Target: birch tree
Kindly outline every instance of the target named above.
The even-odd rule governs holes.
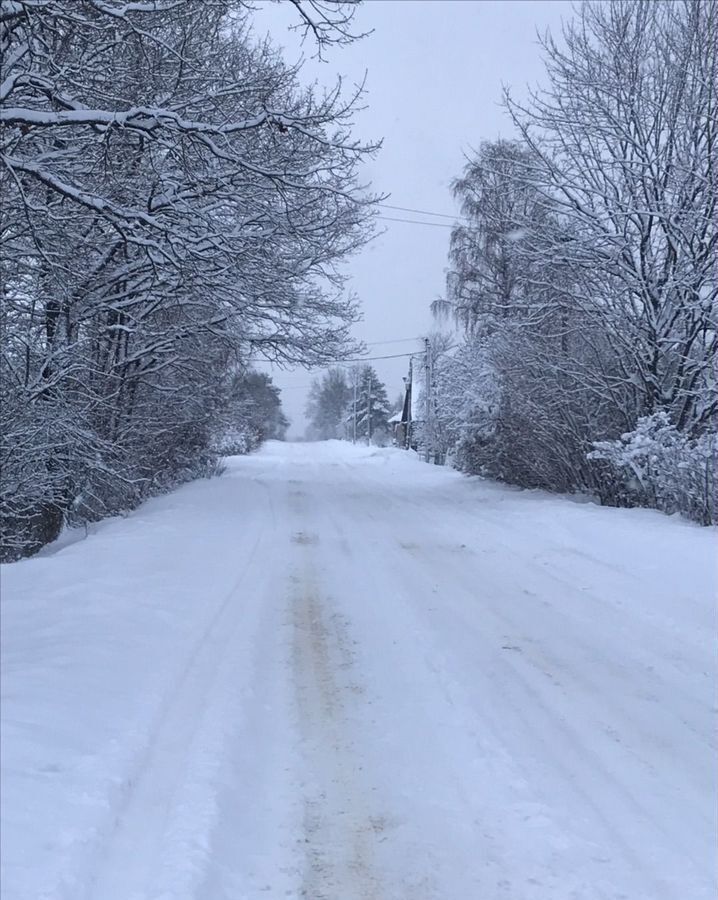
[[[471,371],[493,371],[491,428],[464,432],[462,465],[521,484],[561,490],[587,490],[607,502],[652,504],[706,521],[715,516],[715,505],[707,500],[715,458],[717,407],[713,362],[716,348],[716,39],[716,1],[661,3],[638,0],[583,3],[559,40],[545,38],[546,85],[522,105],[506,93],[506,104],[521,140],[482,146],[455,186],[467,223],[453,230],[446,300],[437,308],[450,311],[464,328]],[[637,478],[630,462],[636,447],[650,445],[652,462]],[[453,391],[458,373],[449,367],[445,376]],[[477,394],[486,389],[479,377],[474,386]]]

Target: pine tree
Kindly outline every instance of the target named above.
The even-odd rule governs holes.
[[[388,431],[388,421],[391,415],[391,410],[385,386],[378,378],[377,374],[371,366],[364,366],[356,374],[357,380],[357,399],[356,403],[357,437],[370,443],[374,440],[386,438]]]

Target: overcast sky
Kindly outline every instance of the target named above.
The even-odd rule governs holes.
[[[367,72],[366,109],[356,116],[356,134],[363,139],[383,139],[383,148],[366,169],[375,191],[392,195],[386,204],[452,215],[456,210],[449,183],[460,173],[467,154],[482,141],[514,135],[512,127],[500,104],[502,84],[508,84],[518,97],[544,77],[536,30],[560,34],[561,20],[571,16],[571,3],[559,0],[369,0],[358,10],[356,29],[374,33],[345,48],[332,48],[324,65],[309,61],[304,74],[330,84],[339,73],[350,83],[360,82]],[[370,355],[405,353],[420,347],[420,343],[376,343],[417,337],[433,328],[429,304],[443,294],[450,228],[383,220],[378,221],[385,231],[347,264],[351,290],[359,296],[364,320],[355,327],[355,335],[370,344]],[[289,436],[302,436],[306,424],[303,413],[308,385],[317,372],[273,370],[274,381],[281,387],[284,407],[293,424]],[[270,31],[274,42],[285,46],[288,59],[295,60],[300,51],[296,37],[285,29],[291,18],[288,5],[266,7],[257,15],[257,31]],[[408,363],[405,358],[373,362],[393,401],[400,391]],[[425,216],[382,209],[382,216],[430,221]],[[433,218],[432,222],[451,226],[451,219]]]

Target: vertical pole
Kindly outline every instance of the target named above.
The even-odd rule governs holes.
[[[407,392],[407,414],[405,426],[406,430],[405,435],[405,449],[410,449],[411,445],[412,406],[413,392],[413,357],[410,357],[409,362],[409,370]]]
[[[368,396],[367,407],[367,429],[368,445],[371,446],[372,430],[371,420],[372,414],[372,402],[373,380],[371,372],[369,374]]]
[[[353,413],[352,436],[352,442],[356,445],[357,435],[357,374],[355,368],[353,371]]]
[[[425,416],[424,431],[425,453],[425,461],[429,462],[431,455],[430,443],[431,425],[431,386],[430,357],[429,338],[424,338],[425,348],[425,358],[424,362],[425,376]]]

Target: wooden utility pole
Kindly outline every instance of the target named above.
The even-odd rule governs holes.
[[[352,442],[356,445],[357,435],[357,377],[356,368],[353,371],[353,406],[352,429]]]
[[[406,391],[406,396],[405,403],[406,407],[404,443],[405,449],[410,449],[411,445],[412,408],[413,376],[413,357],[409,357],[409,370]]]
[[[367,404],[367,431],[368,445],[371,445],[372,431],[372,424],[371,420],[372,416],[372,402],[373,398],[372,394],[373,390],[373,377],[371,371],[369,373],[368,397]]]
[[[425,460],[429,463],[431,456],[431,443],[430,439],[431,431],[431,371],[430,348],[429,338],[425,338],[425,358],[424,362],[425,374],[425,416],[424,431],[425,453]]]

